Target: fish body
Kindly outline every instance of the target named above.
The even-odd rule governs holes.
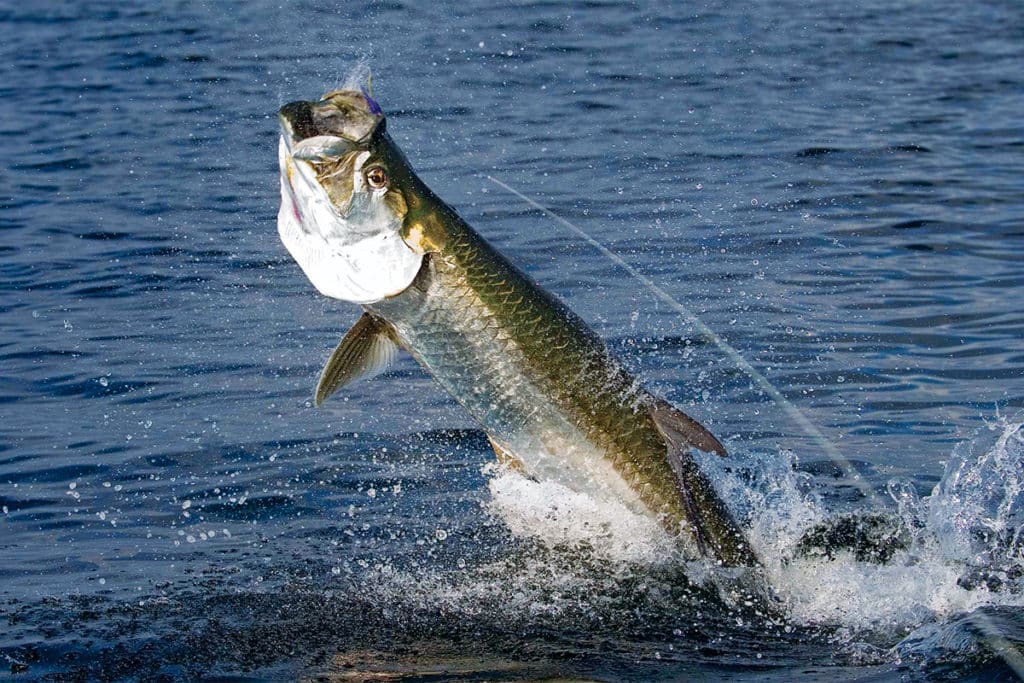
[[[320,292],[363,305],[364,313],[330,357],[317,388],[317,404],[345,384],[385,368],[401,348],[410,353],[486,431],[500,459],[540,479],[551,480],[594,497],[620,501],[637,512],[652,515],[694,555],[708,557],[730,566],[757,565],[757,559],[733,518],[695,462],[691,449],[726,455],[722,444],[699,423],[644,389],[612,356],[601,339],[573,312],[505,258],[422,183],[386,131],[383,112],[364,92],[336,91],[315,102],[295,102],[281,108],[282,205],[278,220],[281,238]]]

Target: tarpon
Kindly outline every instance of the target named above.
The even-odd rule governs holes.
[[[502,256],[420,180],[386,130],[385,115],[369,93],[339,89],[315,101],[297,101],[280,108],[281,134],[279,149],[282,200],[278,220],[280,238],[316,288],[324,295],[362,305],[364,312],[330,356],[315,392],[317,405],[345,384],[385,369],[401,348],[411,354],[466,410],[488,435],[499,459],[541,480],[551,480],[600,499],[616,499],[635,511],[654,516],[695,557],[707,557],[729,566],[757,565],[757,559],[739,527],[694,459],[693,449],[725,456],[725,448],[705,427],[670,404],[646,391],[612,356],[601,339],[575,313]]]

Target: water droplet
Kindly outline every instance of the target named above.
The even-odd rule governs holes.
[[[443,529],[437,529],[435,532],[435,537],[438,541],[442,541],[446,540],[448,536],[448,532]]]
[[[100,385],[104,387],[106,387],[109,385],[109,381],[107,377],[103,376],[98,379]]]

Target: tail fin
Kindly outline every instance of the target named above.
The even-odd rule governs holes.
[[[704,555],[716,558],[727,566],[760,566],[759,562],[740,529],[710,483],[697,466],[690,452],[694,447],[723,456],[727,453],[721,443],[702,425],[664,401],[658,401],[651,409],[651,414],[666,443],[668,461],[676,477],[685,514],[698,549]]]

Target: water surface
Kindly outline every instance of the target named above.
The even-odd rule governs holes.
[[[0,154],[0,504],[0,604],[7,622],[0,653],[18,680],[237,677],[273,679],[379,670],[466,679],[572,676],[608,680],[739,679],[1010,678],[1022,636],[1020,525],[1024,262],[1024,13],[1017,2],[939,2],[927,4],[778,2],[760,6],[536,2],[500,9],[483,2],[428,8],[412,3],[97,3],[7,4],[1,9]],[[492,457],[484,436],[411,360],[314,410],[310,396],[321,364],[359,311],[319,297],[277,241],[276,108],[337,86],[360,62],[372,67],[374,94],[388,113],[390,130],[427,183],[498,247],[586,318],[649,386],[707,423],[730,446],[730,463],[706,463],[762,553],[791,616],[765,625],[724,604],[641,537],[594,533],[582,520],[602,512],[577,499],[552,521],[550,490],[482,471]],[[748,359],[827,436],[861,478],[841,468],[686,320],[570,232],[486,179],[496,176],[584,229],[664,287]],[[792,557],[798,536],[813,520],[868,509],[892,512],[914,529],[913,547],[884,564]]]

